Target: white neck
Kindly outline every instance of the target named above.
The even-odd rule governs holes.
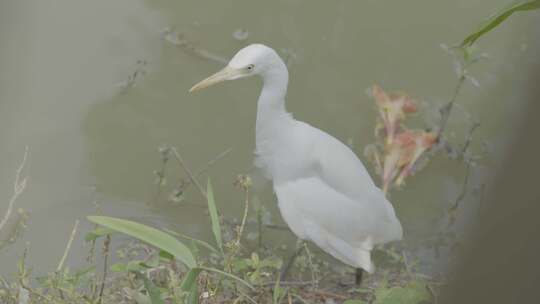
[[[288,80],[288,72],[284,63],[280,61],[280,64],[275,66],[261,74],[263,81],[263,87],[258,102],[256,128],[256,141],[258,148],[262,142],[268,139],[267,135],[270,133],[275,133],[283,124],[292,119],[290,114],[286,112],[285,103],[285,98],[287,90]]]

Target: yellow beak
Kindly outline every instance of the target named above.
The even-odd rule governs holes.
[[[234,68],[227,66],[218,72],[194,85],[189,91],[190,93],[210,86],[224,81],[229,80],[235,79],[243,75],[243,70]]]

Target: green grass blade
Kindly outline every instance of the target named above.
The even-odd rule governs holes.
[[[198,291],[197,284],[194,284],[189,292],[187,299],[186,304],[198,304],[199,302],[199,295]]]
[[[192,268],[187,274],[184,278],[181,284],[181,289],[186,292],[192,291],[194,283],[196,286],[196,280],[198,276],[202,270],[201,268]]]
[[[271,303],[275,304],[278,304],[280,300],[280,290],[281,292],[280,283],[280,276],[277,276],[276,282],[275,282],[274,286],[272,300],[274,301]]]
[[[164,303],[161,297],[161,293],[160,291],[155,285],[147,276],[143,274],[139,274],[140,277],[142,277],[144,284],[146,291],[147,289],[152,304],[164,304]]]
[[[210,179],[208,179],[207,188],[207,193],[208,207],[211,220],[213,234],[214,234],[218,248],[223,254],[222,238],[219,218],[217,210],[215,203],[214,195]]]
[[[178,237],[192,241],[201,246],[213,252],[218,253],[219,253],[219,251],[211,245],[204,241],[196,239],[184,234],[168,229],[164,228],[163,230],[166,232]]]
[[[200,273],[203,270],[200,268],[192,268],[187,274],[184,278],[182,282],[180,287],[182,291],[187,292],[187,295],[186,304],[197,304],[199,295],[198,292],[198,285],[197,278]]]
[[[88,216],[88,220],[92,222],[125,234],[140,240],[164,251],[168,252],[183,263],[190,268],[196,267],[196,260],[189,248],[172,236],[155,228],[131,221],[117,218],[102,216]]]
[[[463,47],[467,47],[472,45],[481,37],[495,28],[516,12],[534,10],[540,8],[540,0],[519,0],[521,1],[516,1],[509,6],[503,10],[497,13],[491,17],[476,31],[467,36],[463,41],[460,46]]]
[[[205,267],[200,267],[200,266],[197,268],[211,272],[214,272],[233,279],[249,288],[250,289],[254,291],[255,291],[255,288],[250,284],[246,281],[232,274],[213,268]]]

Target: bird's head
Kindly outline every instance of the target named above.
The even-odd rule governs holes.
[[[213,75],[201,81],[192,87],[189,91],[190,92],[196,91],[208,87],[217,83],[229,80],[233,80],[257,75],[264,76],[277,68],[282,68],[284,65],[278,54],[271,48],[261,44],[252,44],[243,48],[235,54],[226,67]]]

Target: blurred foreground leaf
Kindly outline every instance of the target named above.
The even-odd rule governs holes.
[[[431,303],[431,296],[426,287],[425,283],[417,281],[414,281],[403,287],[381,288],[377,289],[375,293],[377,299],[372,303],[377,304],[412,304],[427,303]]]

